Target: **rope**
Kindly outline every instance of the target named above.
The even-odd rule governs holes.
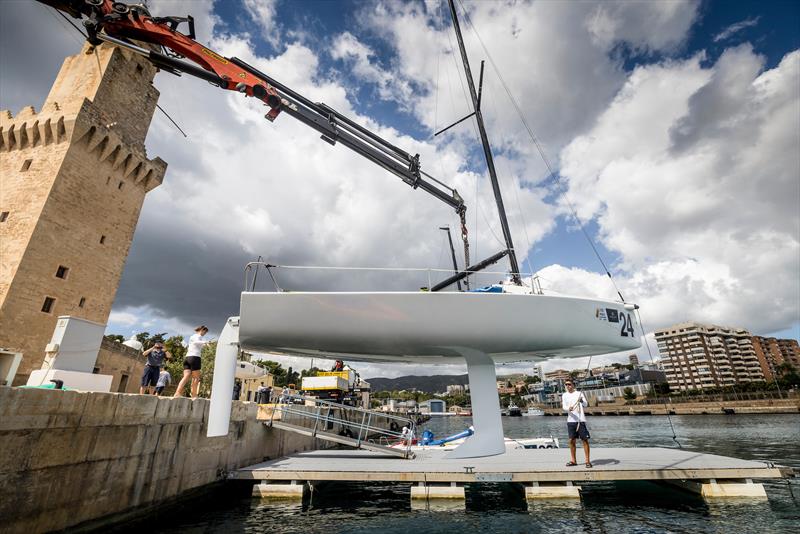
[[[462,95],[467,103],[472,101],[467,95],[467,91],[464,82],[466,76],[462,76],[456,56],[451,37],[450,30],[446,32],[451,54],[458,78],[462,91]],[[462,240],[464,241],[465,267],[470,265],[469,256],[469,244],[467,240],[467,227],[465,213],[460,213],[461,222]],[[476,174],[475,185],[475,202],[476,206],[475,213],[475,235],[477,236],[479,232],[479,225],[478,212],[483,213],[479,197],[479,180]],[[475,139],[479,142],[480,138],[475,121],[470,121]],[[478,243],[476,238],[475,247],[475,254],[478,255]],[[439,3],[439,15],[441,20],[443,18],[441,7]],[[449,83],[448,83],[451,93],[451,104],[455,100],[452,96],[452,89]],[[469,282],[469,276],[464,280],[468,288]],[[448,74],[448,82],[451,80]],[[491,226],[487,224],[492,232]],[[452,27],[448,25],[453,31]],[[484,213],[484,219],[486,218]]]
[[[560,179],[560,174],[555,172],[553,166],[547,157],[543,147],[527,122],[518,103],[511,92],[500,71],[472,22],[467,11],[460,0],[458,0],[464,12],[467,23],[475,34],[478,40],[503,87],[528,134],[536,148],[554,182],[559,185],[559,192],[570,212],[604,270],[621,300],[626,302],[621,293],[606,264],[588,233],[583,223],[579,217],[572,203],[568,198],[566,188]]]
[[[88,39],[88,36],[76,25],[68,18],[65,14],[58,10],[55,11],[77,31],[85,38]]]
[[[510,176],[512,181],[512,187],[517,205],[522,228],[526,239],[527,249],[525,259],[523,263],[527,263],[529,271],[534,271],[530,259],[530,253],[532,249],[532,245],[527,228],[527,223],[521,203],[519,192],[522,187],[522,180],[516,174],[512,172],[511,168],[506,158],[500,158],[500,164],[504,167],[505,175]],[[488,97],[493,112],[497,115],[498,104],[493,96],[492,92],[487,90],[485,93]],[[489,81],[487,78],[486,82],[488,90]]]
[[[164,114],[167,118],[180,132],[186,139],[188,136],[185,132],[171,116],[158,104],[156,104],[156,108]],[[77,31],[84,39],[88,39],[88,36],[62,12],[56,9],[56,13],[59,15]],[[42,6],[47,12],[53,15],[51,10],[44,6]],[[74,35],[70,33],[69,29],[61,25],[70,35]]]
[[[638,308],[635,308],[634,311],[638,319],[643,339],[648,351],[650,363],[654,365],[653,355],[646,337],[645,331]],[[666,402],[664,402],[665,410],[672,433],[672,438],[674,442],[678,445],[678,448],[682,449],[682,446],[678,440],[676,434],[673,424],[671,420],[671,416],[669,408]]]

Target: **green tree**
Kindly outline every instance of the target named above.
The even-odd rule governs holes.
[[[311,377],[318,376],[319,372],[321,371],[320,369],[316,367],[312,367],[311,369],[305,370],[305,369],[301,371],[300,376],[301,378],[306,377]]]
[[[184,346],[184,340],[183,336],[172,336],[162,342],[166,350],[170,353],[173,360],[178,360],[181,364],[185,358],[188,350],[186,346]]]
[[[201,353],[202,362],[201,373],[201,382],[199,392],[199,397],[210,398],[213,380],[217,342],[214,341],[204,346]],[[229,393],[232,395],[232,391]]]
[[[188,349],[183,344],[184,339],[183,336],[171,336],[163,342],[166,351],[170,352],[171,358],[166,363],[164,368],[169,372],[171,379],[170,385],[166,387],[161,396],[173,395],[183,374],[183,362],[186,356]],[[207,363],[203,360],[203,364]]]
[[[300,386],[300,376],[297,372],[293,371],[291,366],[287,369],[285,383],[284,385],[294,384],[296,388]]]
[[[781,387],[786,388],[795,388],[800,387],[800,374],[796,368],[788,362],[784,362],[776,367],[776,371],[780,374],[779,382]]]
[[[135,336],[138,341],[142,343],[144,351],[148,349],[157,342],[164,343],[164,338],[167,334],[166,332],[155,334],[151,336],[148,332],[141,332]]]
[[[662,382],[660,383],[654,383],[652,389],[653,392],[660,395],[666,395],[670,393],[670,385],[666,382]]]
[[[287,385],[287,371],[277,362],[269,360],[257,360],[253,363],[267,370],[274,378],[274,385],[277,386],[282,387]]]
[[[116,334],[106,334],[108,335],[104,335],[104,338],[110,341],[121,343],[126,340],[125,339],[122,335]]]
[[[632,388],[630,387],[625,387],[623,391],[623,398],[626,400],[635,400],[636,398],[636,394]]]
[[[541,381],[540,377],[538,376],[526,376],[524,380],[526,384],[531,384],[540,383]]]

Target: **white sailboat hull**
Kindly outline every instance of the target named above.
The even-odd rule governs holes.
[[[242,350],[338,357],[354,360],[417,363],[455,363],[463,358],[466,349],[487,354],[496,362],[577,357],[637,349],[640,345],[635,315],[616,302],[572,297],[505,293],[403,292],[245,292],[241,296],[239,339]]]

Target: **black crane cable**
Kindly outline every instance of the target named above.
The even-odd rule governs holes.
[[[166,117],[180,132],[186,139],[188,136],[185,132],[169,114],[156,102],[156,108],[163,113]],[[57,9],[55,11],[75,29],[79,33],[85,38],[83,39],[88,39],[88,36],[68,17],[64,13]]]
[[[625,300],[615,282],[605,262],[599,252],[594,242],[591,238],[572,203],[568,198],[566,188],[560,178],[560,174],[555,171],[538,139],[527,122],[518,103],[501,74],[499,69],[471,20],[468,13],[461,0],[458,0],[465,14],[466,21],[474,32],[507,95],[512,103],[523,125],[536,148],[554,182],[559,186],[559,192],[574,219],[590,246],[623,303]]]

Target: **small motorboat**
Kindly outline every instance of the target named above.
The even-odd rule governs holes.
[[[507,411],[508,416],[513,417],[518,417],[522,415],[522,412],[520,408],[512,401],[509,405]]]
[[[429,430],[424,431],[421,438],[412,438],[412,443],[408,447],[410,451],[451,451],[465,442],[468,438],[474,434],[474,428],[470,427],[464,431],[454,435],[439,439],[435,439],[434,434]],[[555,449],[560,448],[558,439],[551,436],[546,438],[521,438],[517,439],[505,437],[504,442],[507,450],[516,449]],[[401,440],[391,445],[394,448],[405,448],[407,445],[405,440]]]
[[[545,413],[542,409],[534,407],[529,407],[523,415],[526,416],[543,416],[546,414]]]

